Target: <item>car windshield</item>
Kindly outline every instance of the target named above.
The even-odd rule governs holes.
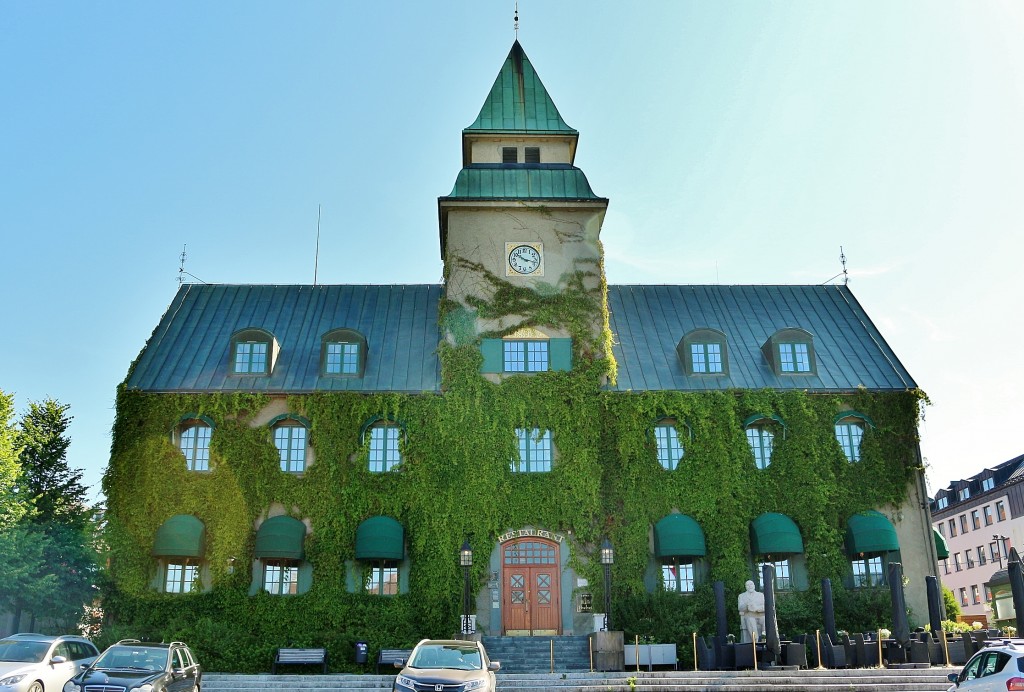
[[[50,642],[31,641],[21,640],[11,640],[9,639],[0,641],[0,661],[5,662],[26,662],[37,663],[42,661],[50,645]]]
[[[430,669],[443,668],[465,670],[478,670],[482,668],[482,662],[480,652],[477,648],[460,645],[424,645],[417,651],[416,655],[409,665],[413,668]]]
[[[93,667],[97,669],[122,669],[160,671],[165,669],[168,658],[168,649],[140,646],[115,645],[103,653],[96,661]]]

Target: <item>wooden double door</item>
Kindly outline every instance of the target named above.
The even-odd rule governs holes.
[[[531,537],[512,540],[502,545],[502,608],[503,630],[506,635],[556,635],[560,633],[560,573],[559,548],[557,543],[543,539]]]

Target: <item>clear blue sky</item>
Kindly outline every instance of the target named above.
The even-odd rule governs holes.
[[[96,490],[107,459],[115,391],[177,289],[178,255],[187,243],[187,270],[207,283],[310,283],[313,275],[317,204],[323,207],[319,271],[320,283],[415,283],[440,281],[436,197],[449,193],[460,165],[460,131],[474,119],[512,43],[512,1],[378,2],[8,2],[0,9],[0,234],[2,238],[0,389],[15,393],[18,409],[49,396],[72,406],[70,461]],[[1021,264],[1024,260],[1024,3],[987,1],[620,2],[520,0],[520,40],[566,121],[581,132],[577,161],[598,194],[612,199],[603,231],[611,283],[823,283],[840,272],[839,246],[848,258],[851,288],[932,402],[921,430],[932,490],[1023,453]]]

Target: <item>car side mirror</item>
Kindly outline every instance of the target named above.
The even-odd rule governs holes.
[[[51,658],[51,664],[61,664],[67,662],[67,657],[60,655],[56,655]]]
[[[948,681],[953,683],[957,683],[958,679],[958,673],[951,673],[947,675],[947,679]]]
[[[393,664],[396,669],[401,669],[405,667],[405,665],[406,661],[404,659],[400,659],[395,661],[394,662]]]
[[[180,667],[172,667],[172,676],[177,677],[185,677],[185,670]]]
[[[488,668],[489,671],[496,672],[500,670],[501,666],[500,662],[493,661],[489,663]]]

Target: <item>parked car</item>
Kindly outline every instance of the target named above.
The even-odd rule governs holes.
[[[489,661],[484,646],[479,642],[455,640],[431,640],[425,639],[417,644],[395,681],[393,691],[398,692],[421,692],[437,690],[461,690],[465,692],[492,692],[496,689],[495,674],[500,668],[500,663]]]
[[[950,692],[997,692],[1024,691],[1024,639],[1006,640],[990,642],[988,646],[974,654],[959,673],[950,674],[948,678],[954,685],[950,688]]]
[[[201,668],[188,646],[182,642],[160,643],[145,643],[132,639],[119,641],[104,651],[89,668],[66,682],[63,687],[63,692],[82,692],[86,690],[94,690],[136,692],[199,692],[201,681]]]
[[[62,687],[67,680],[83,669],[97,657],[99,651],[88,639],[70,635],[46,635],[30,633],[18,633],[0,640],[0,692],[54,692]]]

